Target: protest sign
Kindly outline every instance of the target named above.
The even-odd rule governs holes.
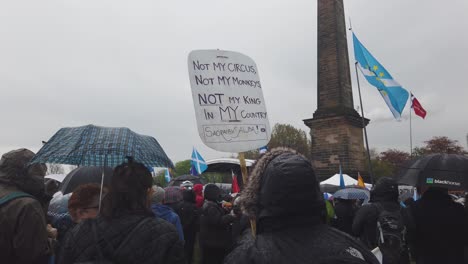
[[[252,59],[240,53],[220,50],[197,50],[191,52],[188,57],[188,63],[189,75],[199,134],[204,144],[218,151],[231,152],[244,152],[265,146],[270,139],[270,127],[257,67]]]

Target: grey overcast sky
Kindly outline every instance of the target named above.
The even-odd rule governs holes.
[[[48,140],[60,127],[92,124],[106,126],[126,126],[137,132],[153,136],[157,139],[174,162],[189,158],[194,145],[206,159],[230,156],[205,147],[198,136],[187,67],[188,52],[197,49],[221,49],[241,52],[254,59],[258,67],[271,124],[286,123],[308,131],[302,120],[310,118],[316,109],[317,57],[317,1],[313,0],[235,0],[182,0],[170,1],[138,0],[132,1],[110,0],[17,0],[0,2],[0,109],[1,115],[0,154],[17,147],[26,147],[36,151],[41,147],[41,140]],[[346,17],[351,17],[354,31],[363,43],[387,69],[399,83],[415,94],[428,112],[426,120],[413,117],[415,146],[434,136],[446,136],[458,140],[465,148],[468,129],[468,90],[464,79],[468,74],[468,0],[441,0],[407,1],[345,0]],[[364,105],[367,115],[372,120],[368,128],[370,144],[379,150],[398,148],[409,151],[409,124],[407,120],[396,122],[377,90],[361,79]],[[353,82],[355,106],[358,102],[356,86]],[[350,63],[355,58],[350,47]],[[410,112],[405,108],[404,120]],[[354,70],[351,75],[355,83]],[[348,39],[351,48],[351,34]]]

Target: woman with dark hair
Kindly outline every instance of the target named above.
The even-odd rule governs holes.
[[[109,191],[102,203],[101,214],[95,219],[88,219],[83,221],[67,234],[63,251],[59,259],[59,263],[95,262],[132,263],[185,263],[184,256],[184,249],[176,230],[170,223],[155,217],[150,208],[152,189],[152,177],[150,172],[143,164],[135,162],[129,159],[129,163],[124,163],[115,168]]]
[[[81,185],[74,190],[68,201],[68,210],[70,215],[72,219],[75,223],[79,223],[86,219],[92,218],[96,218],[98,214],[99,204],[99,198],[101,189],[99,184],[93,183]],[[103,194],[107,193],[107,189],[104,187]]]

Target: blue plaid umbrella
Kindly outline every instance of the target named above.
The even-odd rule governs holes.
[[[335,198],[348,200],[361,199],[368,201],[370,198],[370,193],[369,191],[365,189],[353,188],[345,188],[347,189],[342,189],[334,193],[333,196]]]
[[[105,166],[114,167],[126,161],[127,156],[133,157],[135,161],[140,162],[149,167],[169,167],[173,168],[173,164],[155,138],[148,136],[138,134],[127,128],[113,128],[88,125],[84,126],[71,128],[62,128],[43,146],[32,160],[31,163],[50,163],[69,164],[81,166]]]

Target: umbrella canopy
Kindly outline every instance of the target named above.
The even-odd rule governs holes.
[[[168,186],[179,186],[185,181],[189,181],[193,183],[194,184],[204,184],[203,180],[199,177],[197,176],[187,175],[183,175],[172,179],[168,184]]]
[[[66,176],[66,174],[50,174],[43,177],[46,179],[52,179],[59,182],[63,182],[63,181]]]
[[[83,167],[79,167],[75,169],[68,174],[63,181],[61,185],[60,190],[64,195],[73,192],[74,189],[80,185],[84,184],[93,183],[101,184],[102,177],[103,167],[91,166],[85,166]],[[109,186],[112,176],[113,172],[112,168],[108,167],[104,167],[104,186]]]
[[[462,155],[450,154],[431,154],[417,159],[410,162],[402,170],[400,174],[400,179],[399,183],[413,186],[424,187],[442,187],[453,190],[468,190],[468,157]]]
[[[148,167],[169,167],[173,168],[173,164],[157,141],[152,137],[138,134],[127,128],[113,128],[88,125],[86,126],[67,128],[62,128],[43,146],[32,160],[31,163],[50,163],[69,164],[81,166],[105,166],[114,167],[126,161],[127,156],[133,157],[135,161],[141,162]]]
[[[367,201],[370,199],[370,193],[369,191],[365,189],[353,188],[345,188],[347,189],[342,189],[334,193],[333,196],[335,199],[339,199],[352,200],[358,199],[362,200]]]
[[[340,186],[340,174],[336,174],[331,177],[321,182],[320,183],[321,187],[322,185],[327,186]],[[358,181],[355,179],[346,174],[343,174],[343,178],[344,180],[345,186],[356,186],[358,185]],[[365,183],[366,188],[369,189],[373,186],[372,185],[367,183]]]

